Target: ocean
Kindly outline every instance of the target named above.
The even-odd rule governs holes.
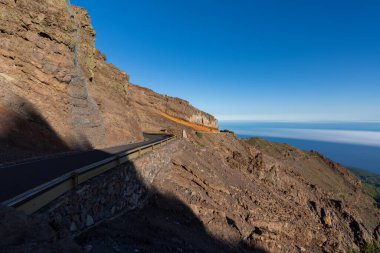
[[[349,122],[329,123],[300,123],[278,122],[260,122],[238,121],[220,121],[220,129],[226,129],[234,131],[239,138],[260,137],[274,142],[285,143],[306,150],[316,150],[333,160],[342,164],[348,167],[354,167],[368,170],[380,175],[380,122],[357,122],[353,123]]]

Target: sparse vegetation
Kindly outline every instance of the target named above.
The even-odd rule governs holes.
[[[235,136],[236,136],[235,132],[232,131],[227,129],[223,129],[225,130],[221,130],[220,132],[230,133],[234,135]]]
[[[367,243],[362,250],[354,249],[349,250],[348,253],[380,253],[380,242],[378,241],[373,241],[375,242]]]
[[[219,131],[222,132],[233,133],[234,135],[234,132],[230,130],[226,129]]]
[[[364,247],[364,253],[379,253],[380,251],[380,243],[379,241],[375,242],[377,241],[373,242],[365,245],[367,246]]]
[[[205,147],[206,146],[202,143],[198,141],[194,142],[199,146],[201,147]]]
[[[203,133],[201,132],[196,132],[196,136],[200,138],[204,137],[203,136]]]
[[[355,175],[363,181],[363,185],[367,193],[372,197],[380,204],[380,176],[366,170],[355,168],[349,168]]]
[[[373,184],[380,186],[380,175],[376,174],[366,170],[352,167],[349,167],[350,170],[357,176],[364,181],[368,183]]]
[[[367,193],[372,197],[379,203],[380,203],[380,186],[374,184],[368,183],[364,183],[364,187]]]

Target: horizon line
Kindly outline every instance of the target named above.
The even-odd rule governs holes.
[[[290,120],[270,119],[218,119],[218,122],[259,122],[278,123],[380,123],[380,120]]]

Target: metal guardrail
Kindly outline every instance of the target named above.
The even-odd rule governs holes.
[[[16,208],[18,210],[22,211],[27,214],[31,214],[37,211],[49,203],[65,193],[73,189],[80,184],[85,182],[92,178],[120,165],[129,161],[157,148],[162,146],[175,139],[175,136],[170,136],[169,138],[162,140],[126,151],[123,151],[111,157],[105,159],[70,172],[28,191],[2,203],[7,206]]]

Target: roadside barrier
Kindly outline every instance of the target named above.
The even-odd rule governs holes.
[[[32,214],[48,204],[62,195],[74,189],[79,185],[122,164],[127,162],[168,143],[175,139],[175,136],[168,136],[167,139],[162,140],[126,151],[123,151],[110,157],[92,164],[88,165],[65,174],[48,182],[30,190],[2,203],[3,204],[9,207],[13,207],[27,214]]]

